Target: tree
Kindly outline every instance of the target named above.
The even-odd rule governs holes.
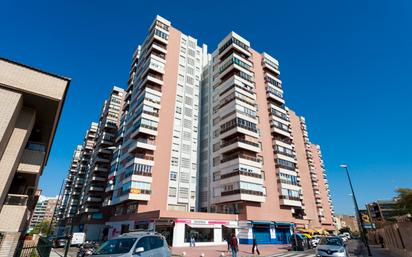
[[[395,199],[397,199],[397,204],[399,212],[404,214],[408,213],[412,213],[412,189],[410,188],[400,188],[395,191],[399,194],[398,195]]]
[[[46,236],[53,234],[53,225],[49,234],[48,232],[51,220],[44,220],[36,225],[33,229],[34,230],[31,230],[29,234],[31,235],[36,234],[40,234]]]

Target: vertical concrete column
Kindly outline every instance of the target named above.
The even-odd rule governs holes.
[[[18,93],[8,90],[0,88],[0,111],[1,109],[0,116],[0,159],[3,154],[12,132],[15,125],[15,123],[20,112],[22,107],[22,95]]]
[[[35,122],[36,112],[34,109],[23,107],[18,117],[14,128],[6,147],[2,157],[0,160],[0,211],[2,207],[10,186],[11,184],[21,157],[23,150],[24,150],[33,127]]]

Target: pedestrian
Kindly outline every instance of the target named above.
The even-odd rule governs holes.
[[[384,244],[384,240],[382,236],[383,235],[379,235],[379,243],[381,244],[381,248],[385,248]]]
[[[253,242],[252,240],[253,244],[252,249],[252,253],[253,255],[256,249],[257,254],[260,255],[260,253],[258,247],[256,237],[254,233],[253,236]]]
[[[237,257],[237,253],[239,250],[238,245],[238,241],[236,236],[233,232],[232,235],[230,242],[232,253],[232,257]]]
[[[231,241],[230,243],[231,239],[231,235],[229,232],[226,236],[227,247],[227,251],[229,252],[231,248]]]
[[[191,235],[190,242],[190,247],[195,247],[195,239],[193,235]]]

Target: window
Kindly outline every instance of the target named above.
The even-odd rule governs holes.
[[[176,157],[172,157],[171,164],[173,166],[178,166],[178,158]]]
[[[176,107],[176,113],[181,114],[182,112],[182,108],[180,107]]]
[[[213,242],[214,240],[214,228],[199,228],[191,227],[187,225],[185,225],[185,242],[190,242],[191,237],[194,237],[196,243],[197,242]]]
[[[189,180],[190,174],[186,172],[181,172],[180,175],[180,182],[185,183],[189,183]]]
[[[179,198],[188,198],[189,196],[189,190],[188,188],[180,187],[179,190]]]
[[[177,172],[171,171],[170,174],[170,180],[176,181],[177,177]]]
[[[137,207],[138,207],[137,203],[130,203],[127,207],[127,214],[129,214],[136,213],[137,211]]]
[[[155,236],[149,236],[148,239],[149,237],[150,248],[151,250],[163,247],[164,243],[163,239],[161,237]]]
[[[176,197],[176,195],[177,191],[175,187],[169,187],[169,195],[168,193],[169,197]]]

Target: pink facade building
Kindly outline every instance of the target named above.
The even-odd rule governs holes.
[[[328,193],[326,177],[319,149],[310,144],[303,118],[297,116],[286,108],[278,61],[266,53],[260,53],[252,49],[250,42],[233,32],[229,33],[210,55],[206,45],[199,46],[196,39],[183,33],[175,28],[164,18],[157,16],[149,29],[148,34],[133,55],[129,78],[115,140],[102,208],[94,210],[92,215],[100,214],[103,221],[98,230],[98,237],[106,239],[137,229],[155,230],[165,235],[171,246],[189,246],[188,238],[195,236],[197,245],[224,244],[227,237],[232,233],[237,233],[241,243],[251,243],[254,235],[260,243],[284,244],[288,242],[290,235],[295,228],[333,229],[333,212]],[[86,224],[79,224],[76,230],[83,230]],[[90,197],[86,194],[83,199]]]

